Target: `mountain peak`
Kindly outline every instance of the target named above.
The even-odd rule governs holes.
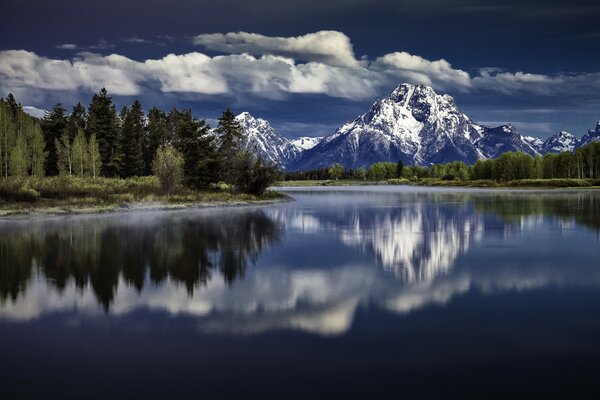
[[[268,161],[278,165],[283,168],[293,160],[298,155],[299,151],[292,143],[280,134],[271,126],[269,122],[263,119],[255,117],[248,112],[242,112],[235,117],[240,124],[243,130],[243,140],[242,147],[261,155]]]

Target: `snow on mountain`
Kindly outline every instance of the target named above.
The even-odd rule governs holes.
[[[264,119],[256,118],[247,112],[244,112],[236,116],[236,119],[243,129],[243,138],[242,147],[251,150],[256,154],[260,154],[268,161],[276,164],[281,168],[285,169],[299,154],[300,150],[287,139],[274,130],[270,123]]]
[[[544,145],[544,140],[543,140],[538,137],[526,136],[524,136],[521,138],[537,151],[541,153],[542,146]]]
[[[323,138],[324,137],[299,137],[291,141],[291,143],[295,146],[301,151],[307,150],[312,148],[318,144]]]
[[[476,124],[466,115],[459,110],[451,96],[438,94],[430,87],[422,85],[402,84],[392,91],[389,97],[378,100],[372,105],[368,112],[343,125],[331,135],[324,138],[314,147],[302,153],[290,169],[300,170],[326,167],[337,161],[347,168],[366,166],[379,161],[396,161],[401,160],[406,164],[426,165],[456,161],[473,163],[477,160],[496,156],[506,151],[524,151],[535,156],[540,153],[510,125],[492,128]]]
[[[600,142],[600,121],[598,121],[594,130],[590,129],[582,138],[578,143],[578,147],[584,146],[593,142]]]
[[[577,138],[572,134],[568,132],[564,131],[560,131],[560,132],[550,137],[544,141],[540,149],[540,153],[544,154],[553,153],[559,153],[567,151],[574,151],[578,144]]]

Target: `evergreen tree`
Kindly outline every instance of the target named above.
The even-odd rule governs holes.
[[[69,137],[70,141],[73,141],[79,132],[81,130],[85,130],[86,126],[86,121],[87,117],[85,108],[79,101],[73,108],[71,114],[67,118],[67,130]]]
[[[99,147],[95,134],[92,133],[88,141],[87,152],[88,168],[88,172],[90,176],[94,179],[98,176],[101,170],[102,164],[100,152]]]
[[[215,130],[218,136],[218,143],[219,157],[221,165],[221,178],[224,182],[231,183],[235,180],[235,175],[234,171],[236,158],[241,148],[241,144],[243,135],[243,129],[239,123],[235,120],[235,116],[230,109],[226,109],[218,120],[218,125]]]
[[[166,114],[161,110],[157,108],[152,108],[148,114],[148,123],[146,129],[146,144],[144,151],[145,174],[148,175],[152,173],[152,165],[156,152],[159,147],[168,145],[171,141],[168,135],[168,120]]]
[[[175,128],[175,148],[183,155],[184,161],[183,168],[184,182],[187,186],[196,188],[205,187],[212,183],[216,182],[218,178],[218,159],[216,151],[214,138],[209,132],[209,127],[204,120],[195,118],[192,115],[191,110],[180,111],[175,109],[169,114],[169,119]]]
[[[145,140],[144,135],[144,116],[141,104],[137,99],[130,109],[124,109],[121,132],[123,159],[121,174],[124,177],[141,176],[144,172],[144,166],[143,149]]]
[[[54,176],[59,173],[58,164],[58,157],[55,144],[62,136],[66,132],[67,120],[64,109],[61,103],[55,105],[52,111],[46,113],[42,121],[42,126],[45,144],[45,151],[47,154],[45,162],[45,176]]]
[[[402,173],[404,168],[404,164],[403,164],[402,160],[399,160],[396,165],[396,176],[397,178],[401,178],[402,177]]]
[[[69,139],[68,133],[65,132],[59,139],[56,139],[55,147],[57,152],[59,173],[62,175],[72,175],[73,165],[73,156],[72,145]]]
[[[122,159],[122,153],[120,135],[120,131],[117,122],[116,110],[111,98],[108,95],[107,91],[103,88],[99,93],[94,95],[90,104],[88,112],[87,131],[88,136],[95,136],[99,149],[102,166],[101,174],[105,176],[112,177],[119,177]]]

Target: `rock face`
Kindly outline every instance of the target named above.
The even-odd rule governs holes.
[[[267,120],[254,117],[246,111],[236,116],[236,120],[239,122],[243,129],[244,134],[242,144],[243,148],[252,150],[255,154],[260,155],[267,161],[275,164],[284,169],[294,161],[300,153],[299,149],[287,139],[274,130]]]
[[[574,151],[578,146],[578,141],[576,137],[572,134],[568,132],[564,131],[560,131],[560,132],[550,137],[545,141],[544,141],[539,150],[543,155],[550,153],[559,153],[567,151]]]
[[[578,147],[584,146],[593,142],[600,142],[600,121],[598,121],[594,130],[590,129],[582,138],[578,143]]]
[[[378,100],[373,104],[368,112],[343,125],[331,135],[324,138],[314,148],[304,151],[290,167],[295,170],[322,168],[338,161],[347,168],[366,166],[378,161],[396,161],[401,160],[408,165],[427,165],[457,161],[463,161],[472,165],[476,160],[496,156],[506,151],[524,151],[535,156],[540,153],[510,125],[492,128],[474,123],[468,116],[461,112],[450,95],[439,95],[430,87],[422,85],[401,84],[387,98]]]

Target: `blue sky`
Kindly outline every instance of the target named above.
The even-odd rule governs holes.
[[[87,105],[93,93],[105,85],[120,107],[139,97],[146,109],[152,106],[192,108],[198,116],[213,120],[225,106],[266,118],[287,137],[330,134],[342,123],[366,111],[375,99],[386,95],[401,82],[431,84],[437,91],[453,95],[461,109],[475,121],[491,124],[514,123],[523,134],[546,137],[562,129],[580,136],[600,119],[600,8],[596,1],[478,1],[456,0],[421,1],[347,0],[254,0],[193,1],[189,0],[110,0],[81,2],[22,0],[3,5],[3,14],[9,16],[0,26],[0,97],[12,91],[23,105],[45,109],[60,101],[69,106],[78,100]]]

